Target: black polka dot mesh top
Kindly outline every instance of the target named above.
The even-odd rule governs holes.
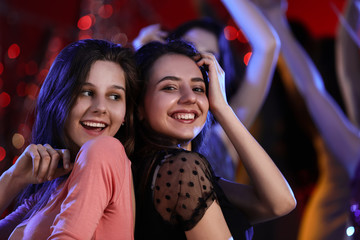
[[[171,154],[164,156],[164,158],[156,167],[153,177],[152,186],[154,206],[157,211],[162,217],[166,221],[174,225],[180,224],[184,230],[190,230],[202,217],[209,206],[216,200],[216,195],[211,180],[211,174],[207,166],[206,160],[200,155],[194,152],[181,151],[176,154]]]
[[[170,149],[172,150],[161,151],[156,154],[154,163],[150,168],[150,172],[144,160],[140,167],[141,170],[134,171],[134,175],[136,196],[136,216],[135,239],[186,239],[185,232],[192,229],[201,219],[204,215],[206,211],[215,201],[219,203],[234,239],[245,239],[247,240],[252,238],[252,228],[242,213],[237,210],[229,203],[220,187],[217,183],[216,178],[211,167],[206,158],[196,152],[192,152],[181,149]],[[139,181],[147,179],[145,186],[139,185]]]

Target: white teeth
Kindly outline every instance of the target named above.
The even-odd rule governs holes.
[[[176,119],[183,119],[187,120],[189,119],[193,119],[195,118],[195,114],[191,113],[182,114],[178,113],[180,114],[175,114],[174,117]]]
[[[103,128],[107,126],[103,123],[86,122],[83,122],[83,125],[91,127]]]

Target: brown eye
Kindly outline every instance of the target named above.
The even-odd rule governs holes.
[[[205,91],[205,89],[201,87],[195,87],[197,88],[193,88],[194,93],[195,92],[199,92],[204,93]]]
[[[118,93],[113,93],[109,95],[109,97],[111,100],[118,101],[122,99],[123,99],[122,95]]]
[[[163,90],[169,91],[176,90],[176,87],[172,86],[166,86],[161,89]]]

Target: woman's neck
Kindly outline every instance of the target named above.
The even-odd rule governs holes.
[[[182,148],[186,150],[191,151],[192,148],[191,141],[188,142],[180,144],[177,145],[179,146],[177,147]]]

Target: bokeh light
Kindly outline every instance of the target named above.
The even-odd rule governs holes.
[[[8,106],[10,104],[11,100],[10,95],[8,93],[4,92],[0,93],[0,107],[4,108]]]
[[[45,79],[48,73],[48,69],[43,69],[41,70],[40,70],[37,76],[37,81],[39,84],[43,82]]]
[[[35,100],[39,91],[39,86],[33,83],[29,83],[31,84],[27,84],[25,91],[26,91],[26,95],[31,99]]]
[[[80,31],[78,35],[78,39],[80,40],[87,39],[91,39],[92,37],[92,33],[85,31],[87,32],[83,31]]]
[[[18,57],[20,54],[20,49],[19,45],[18,45],[15,43],[11,45],[10,46],[8,49],[8,56],[10,59],[14,59]]]
[[[114,35],[113,35],[111,39],[112,42],[120,44],[124,46],[127,44],[128,40],[128,38],[126,34],[122,33],[118,33]]]
[[[15,133],[12,138],[12,143],[15,148],[18,149],[22,148],[24,146],[25,140],[23,136],[24,135],[18,134],[20,133]]]
[[[4,160],[6,155],[6,152],[4,148],[0,146],[0,161]]]
[[[62,39],[59,37],[56,37],[52,38],[52,39],[49,44],[49,48],[48,48],[50,52],[59,52],[62,46]]]
[[[235,40],[238,36],[238,32],[236,28],[232,26],[226,26],[224,29],[224,34],[226,39],[230,41]]]
[[[13,159],[12,165],[13,164],[15,164],[17,160],[19,157],[20,156],[15,156]]]
[[[110,4],[107,4],[103,5],[99,8],[98,13],[100,17],[106,19],[111,17],[113,13],[113,8]]]
[[[248,65],[248,63],[251,57],[252,53],[253,52],[249,52],[245,54],[244,57],[243,62],[244,60],[245,65]]]
[[[23,109],[28,112],[32,112],[34,110],[36,103],[35,99],[32,99],[28,97],[26,98],[25,99],[25,100],[23,104]]]
[[[80,30],[86,30],[90,28],[91,27],[93,23],[92,18],[90,15],[86,15],[82,17],[78,20],[78,21],[77,25]]]
[[[351,226],[347,228],[346,231],[347,236],[349,236],[349,237],[353,235],[355,231],[355,228],[352,226]]]
[[[242,43],[247,43],[248,41],[246,37],[240,29],[238,32],[237,40]]]

